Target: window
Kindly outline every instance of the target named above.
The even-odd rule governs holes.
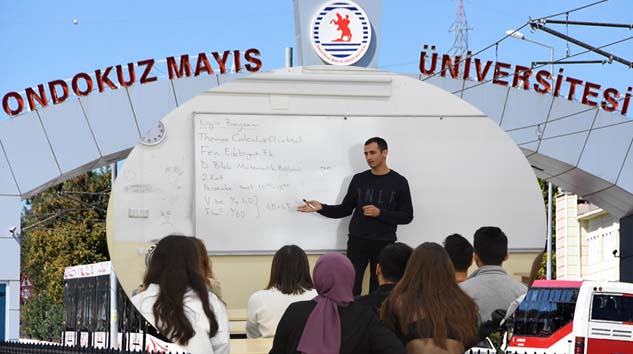
[[[109,283],[109,275],[104,275],[96,277],[96,307],[95,330],[97,331],[104,332],[109,330]]]
[[[80,331],[85,330],[84,324],[87,319],[85,317],[85,303],[86,301],[85,296],[87,284],[81,280],[83,279],[77,279],[76,288],[76,329]]]
[[[603,251],[603,259],[610,260],[614,261],[615,259],[612,254],[613,250],[619,249],[619,233],[617,229],[612,229],[604,234],[605,241],[605,245]]]
[[[524,300],[512,317],[514,330],[514,334],[521,335],[548,337],[573,320],[574,313],[579,289],[571,289],[533,288],[528,291]]]
[[[592,235],[588,238],[589,244],[589,263],[592,265],[596,265],[600,263],[603,259],[603,245],[604,241],[602,235]]]
[[[83,297],[83,321],[81,325],[81,330],[90,332],[94,331],[95,327],[96,293],[96,279],[93,277],[89,277],[80,279],[87,284],[83,289],[81,296]]]
[[[143,328],[144,318],[136,309],[120,285],[117,285],[117,310],[119,315],[118,320],[119,330],[123,332],[133,333],[140,332]]]
[[[64,297],[63,301],[64,309],[64,317],[63,319],[64,323],[65,331],[77,331],[77,322],[78,318],[77,309],[78,304],[77,303],[77,279],[69,279],[64,282]]]
[[[627,296],[619,294],[594,294],[592,302],[591,319],[595,320],[625,322],[633,322],[633,296]]]

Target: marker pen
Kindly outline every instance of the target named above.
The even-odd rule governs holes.
[[[304,198],[305,199],[302,199],[311,209],[316,210],[316,208],[312,205]]]

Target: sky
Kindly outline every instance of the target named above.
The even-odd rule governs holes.
[[[293,1],[213,1],[183,0],[178,2],[158,0],[68,0],[62,1],[0,0],[0,91],[1,95],[58,79],[70,79],[74,74],[152,58],[160,60],[170,56],[239,49],[259,48],[264,71],[284,67],[284,48],[295,46],[294,33]],[[436,45],[440,54],[448,52],[453,42],[453,34],[448,31],[455,19],[458,6],[458,0],[383,0],[380,37],[378,69],[403,73],[417,74],[421,47],[425,44]],[[496,0],[463,0],[469,27],[469,48],[475,52],[492,45],[490,49],[477,54],[479,58],[529,66],[531,61],[550,60],[549,48],[511,38],[504,39],[506,30],[523,27],[529,20],[566,12],[598,0],[572,0],[558,1],[546,0],[518,1]],[[609,65],[565,65],[565,75],[616,88],[622,93],[633,84],[633,70],[615,62]],[[620,23],[632,23],[632,0],[610,0],[585,9],[569,13],[569,20]],[[633,30],[626,29],[549,25],[554,29],[597,46],[632,37]],[[531,32],[528,26],[520,30],[526,37],[554,47],[557,60],[563,58],[568,50],[567,42],[540,31]],[[604,49],[629,60],[633,60],[633,38],[627,41]],[[585,50],[569,43],[569,52],[574,54]],[[591,53],[573,59],[603,59]],[[9,118],[2,112],[0,120]],[[555,19],[566,19],[564,14]]]

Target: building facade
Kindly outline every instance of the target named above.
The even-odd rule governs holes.
[[[616,281],[620,280],[619,249],[620,241],[619,220],[597,206],[579,199],[577,195],[568,193],[561,193],[556,200],[556,261],[557,278],[563,280],[607,280]]]

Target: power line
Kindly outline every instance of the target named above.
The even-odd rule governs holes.
[[[512,31],[508,31],[506,35],[497,41],[487,46],[473,54],[461,59],[454,64],[457,65],[464,61],[468,58],[475,56],[493,47],[498,47],[498,44],[510,37],[513,33],[518,32],[525,27],[531,24],[533,20],[529,19],[530,20],[518,28]],[[607,0],[601,0],[586,5],[563,12],[543,17],[539,19],[546,19],[575,12],[609,1]],[[441,73],[441,70],[427,77],[424,81],[436,76]],[[489,82],[491,80],[488,80],[483,83]],[[468,88],[470,88],[478,86],[479,85],[474,86]]]
[[[530,25],[532,29],[538,29],[543,31],[554,36],[572,43],[609,59],[623,64],[630,68],[633,68],[633,64],[632,62],[613,54],[602,50],[589,44],[566,35],[547,27],[539,20],[531,20]]]
[[[592,50],[584,50],[586,51],[576,53],[569,56],[563,57],[554,61],[553,64],[561,63],[563,60],[592,52]],[[633,36],[630,36],[623,39],[600,46],[595,48],[601,49],[599,48],[605,48],[617,44],[633,39]],[[484,81],[483,81],[472,86],[453,92],[453,94],[461,91],[465,91],[482,85],[488,83],[494,79],[489,79]],[[551,64],[549,63],[541,65],[536,66],[533,68],[537,68]],[[516,73],[510,73],[507,77],[513,77]],[[434,77],[437,73],[430,76],[426,78]],[[618,101],[623,100],[625,97],[621,97]]]
[[[475,56],[491,48],[497,46],[501,42],[510,37],[513,32],[517,32],[529,25],[532,20],[530,17],[529,21],[512,31],[500,39],[469,55],[470,56],[463,57],[458,61],[454,63],[457,65],[464,61],[468,58]],[[601,0],[585,5],[581,6],[577,8],[539,18],[540,19],[547,19],[575,12],[597,5],[609,1],[607,0]],[[433,77],[439,74],[441,72],[437,72],[429,76],[422,81],[424,81]],[[417,61],[411,61],[404,63],[399,64],[403,65],[415,63]],[[387,67],[394,66],[393,64],[389,64],[381,67]]]
[[[574,9],[563,12],[562,12],[544,17],[539,18],[541,19],[547,19],[563,15],[567,15],[574,12],[578,11],[597,5],[609,1],[607,0],[602,0],[592,3],[588,4]]]
[[[465,57],[461,58],[460,60],[455,62],[455,65],[459,65],[467,59],[475,56],[493,47],[497,47],[499,43],[511,36],[513,32],[518,32],[522,29],[529,25],[529,22],[527,22],[518,28],[512,31],[508,31],[509,33],[507,34],[499,40],[495,42],[474,53],[471,53]],[[423,80],[421,81],[425,81],[440,74],[441,70],[429,76],[428,76]]]

